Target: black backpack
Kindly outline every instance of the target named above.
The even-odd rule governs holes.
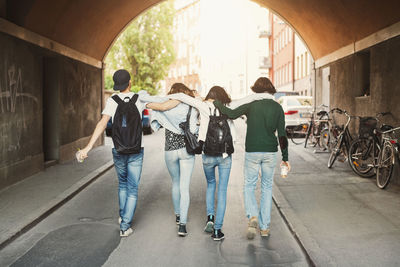
[[[125,98],[126,99],[130,97],[125,97],[123,101],[117,94],[112,97],[118,105],[113,119],[112,128],[112,138],[116,151],[122,154],[135,154],[140,153],[141,149],[142,131],[142,126],[141,117],[139,112],[135,104],[138,98],[136,93],[129,101],[125,102]]]
[[[221,115],[217,116],[215,108],[214,115],[209,115],[209,123],[205,141],[204,146],[204,154],[212,156],[220,156],[224,153],[231,154],[234,152],[233,142],[231,133],[229,125],[227,121],[228,117],[225,115]],[[210,108],[210,114],[212,113]]]

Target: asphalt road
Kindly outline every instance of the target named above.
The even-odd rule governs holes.
[[[243,181],[243,165],[244,131],[240,132],[240,143],[236,145],[228,191],[227,209],[223,229],[225,240],[218,242],[212,240],[203,230],[206,218],[205,197],[206,183],[201,163],[201,157],[196,157],[196,164],[191,184],[191,200],[187,229],[189,234],[186,238],[178,237],[171,198],[171,181],[164,162],[163,144],[164,133],[161,131],[145,137],[145,153],[143,170],[139,192],[138,205],[133,223],[134,232],[130,237],[120,239],[118,221],[117,182],[115,171],[112,169],[43,221],[9,245],[0,252],[0,266],[166,266],[308,266],[305,256],[278,212],[277,208],[273,205],[272,216],[271,236],[267,238],[256,237],[252,242],[247,240],[245,234],[247,223],[244,211],[242,191]],[[239,123],[239,128],[243,129],[243,123]]]

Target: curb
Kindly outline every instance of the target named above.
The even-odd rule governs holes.
[[[55,198],[39,209],[31,216],[26,219],[28,222],[21,228],[13,232],[1,240],[0,241],[0,250],[1,250],[17,238],[28,231],[47,217],[70,200],[97,179],[114,166],[113,160],[111,160],[106,163],[97,169],[85,176],[76,183]]]
[[[335,263],[334,259],[325,251],[321,249],[321,248],[315,239],[313,238],[308,229],[298,217],[295,212],[286,199],[280,190],[276,183],[274,184],[273,195],[273,200],[280,214],[286,223],[289,229],[305,254],[307,260],[311,266],[326,265],[330,265]]]

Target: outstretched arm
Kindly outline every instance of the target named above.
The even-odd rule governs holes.
[[[234,119],[235,119],[241,116],[242,115],[247,114],[248,109],[250,104],[246,104],[239,107],[235,109],[232,109],[228,108],[221,103],[219,100],[213,102],[214,104],[221,112],[222,113],[228,116],[229,118]]]
[[[171,99],[161,103],[157,103],[153,102],[146,104],[146,107],[155,110],[160,111],[164,111],[169,110],[175,107],[179,104],[180,104],[180,101]]]
[[[229,105],[230,108],[234,109],[242,105],[250,103],[257,100],[268,99],[273,99],[273,97],[271,94],[265,93],[258,93],[256,94],[252,94],[245,97],[237,100],[233,100]]]
[[[92,135],[86,147],[81,150],[79,156],[81,160],[82,160],[88,157],[88,152],[92,149],[94,144],[104,131],[106,129],[107,123],[111,117],[112,116],[107,115],[103,115],[99,122],[98,122]]]

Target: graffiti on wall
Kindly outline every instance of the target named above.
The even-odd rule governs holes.
[[[32,94],[23,92],[23,87],[22,70],[14,65],[5,68],[4,79],[3,83],[0,82],[0,112],[3,113],[9,112],[14,114],[17,110],[17,108],[20,108],[24,116],[24,98],[28,98],[32,100],[37,104],[39,103],[38,99]]]
[[[7,61],[4,69],[4,73],[0,73],[0,114],[9,114],[14,116],[12,117],[3,117],[5,118],[10,118],[5,120],[0,120],[1,131],[0,142],[2,153],[17,151],[21,148],[21,140],[23,132],[27,132],[27,119],[31,116],[27,116],[26,112],[32,112],[32,107],[27,111],[25,105],[34,102],[37,106],[39,103],[37,97],[24,91],[23,84],[23,73],[22,68],[17,66],[14,64],[7,66]]]

